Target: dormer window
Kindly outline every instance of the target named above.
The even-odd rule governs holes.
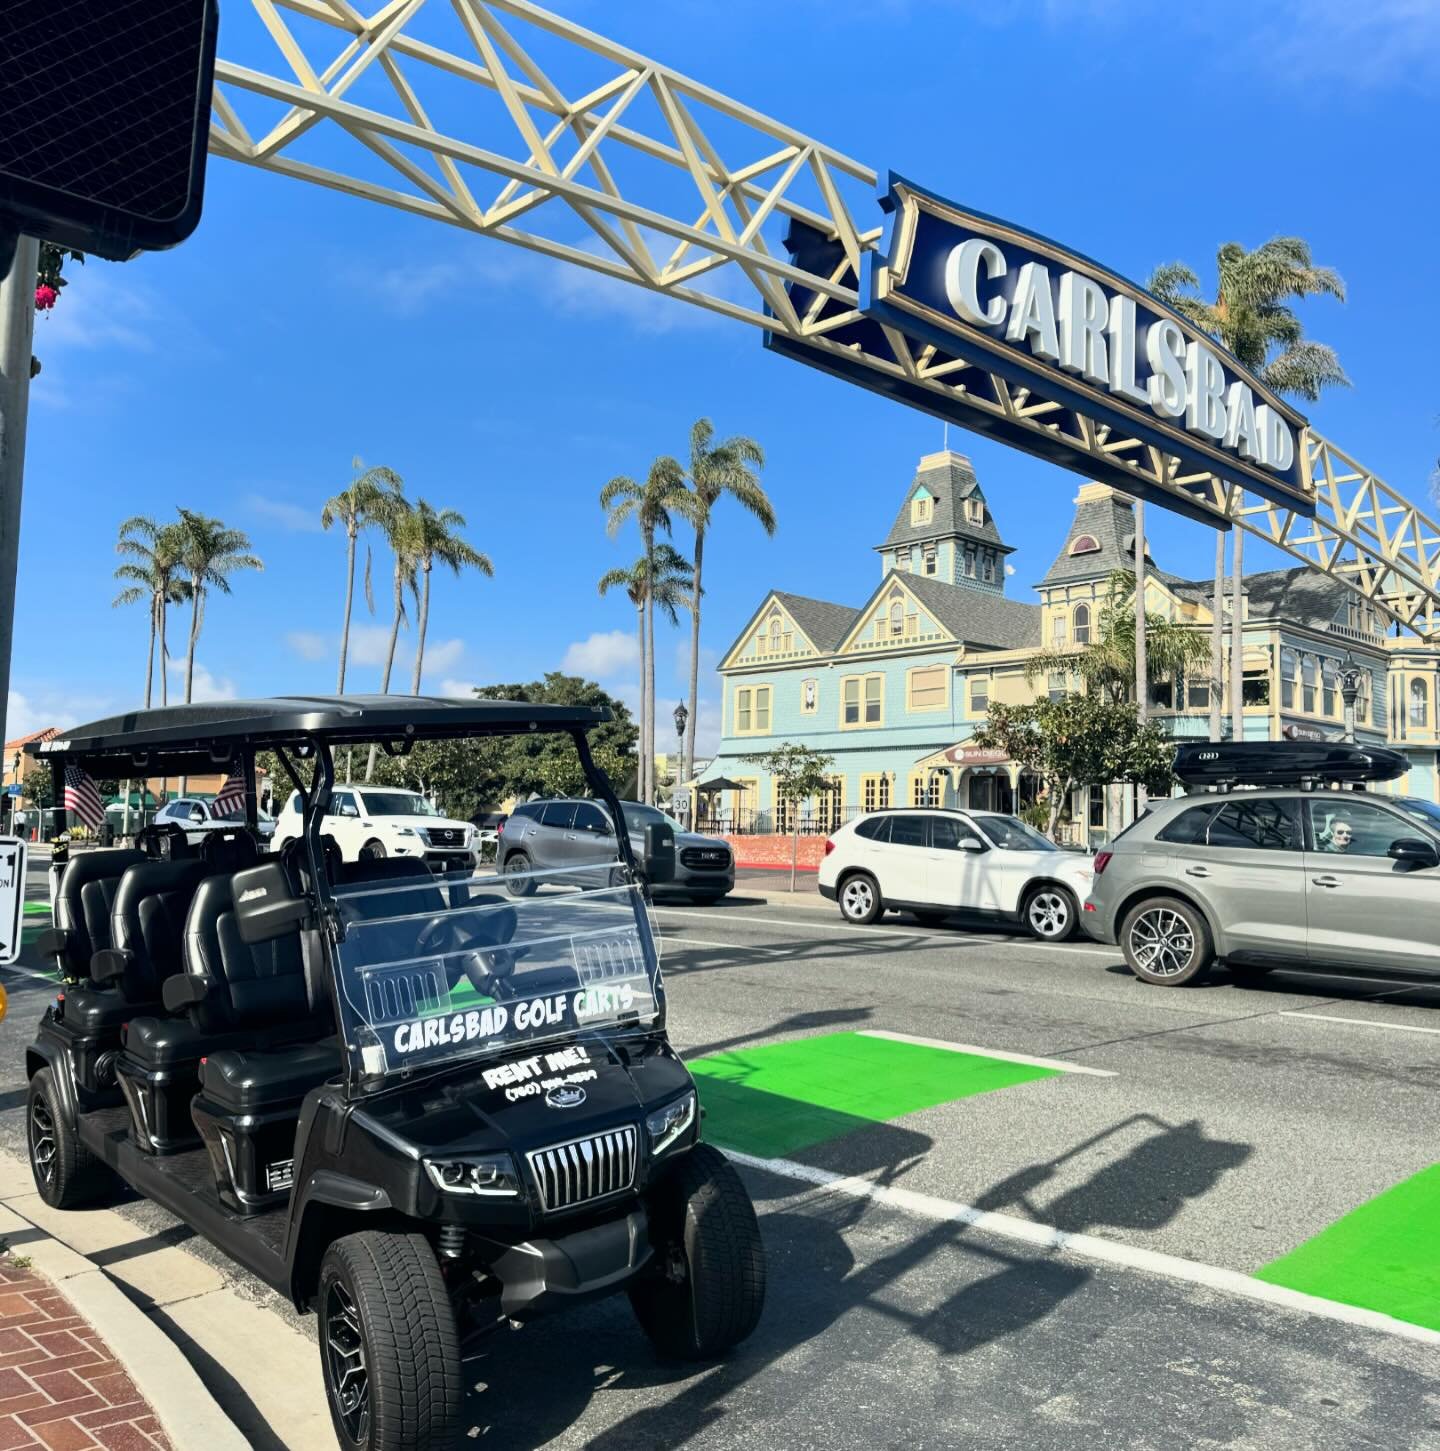
[[[904,633],[904,605],[902,600],[896,599],[889,605],[889,616],[890,634],[895,635],[900,635]]]
[[[984,522],[984,508],[983,503],[979,498],[972,497],[965,500],[965,516],[968,522],[979,524]]]
[[[917,495],[912,498],[910,520],[912,526],[928,525],[933,521],[934,513],[934,497],[926,493]]]
[[[1068,552],[1071,556],[1099,552],[1102,546],[1093,535],[1083,534],[1076,537],[1072,543]]]

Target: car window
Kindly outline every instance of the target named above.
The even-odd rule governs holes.
[[[594,803],[582,801],[575,806],[573,829],[599,835],[607,835],[609,830],[607,817]]]
[[[1294,801],[1285,799],[1265,798],[1257,800],[1232,800],[1221,807],[1210,822],[1206,839],[1207,845],[1245,849],[1295,850],[1299,843]]]
[[[917,815],[899,814],[891,818],[890,844],[924,848],[927,844],[927,821],[925,817]]]
[[[1407,813],[1434,831],[1440,832],[1440,805],[1418,798],[1396,798],[1396,804]]]
[[[438,812],[427,798],[413,791],[385,790],[387,791],[365,791],[360,798],[365,814],[369,816],[437,816]]]
[[[969,823],[958,818],[946,817],[931,818],[931,834],[930,843],[933,849],[950,850],[961,850],[961,843],[967,839],[978,841],[984,846],[982,838]]]
[[[1217,808],[1212,801],[1203,806],[1192,807],[1179,813],[1176,817],[1156,833],[1156,840],[1181,844],[1203,844],[1206,837],[1206,828],[1210,818]]]
[[[195,822],[204,822],[207,818],[206,808],[199,802],[191,804],[187,814],[190,821]]]
[[[358,817],[358,811],[353,793],[346,791],[334,791],[332,795],[326,815],[333,817]]]
[[[884,842],[889,840],[891,820],[890,816],[875,816],[859,821],[855,828],[855,835],[874,841]]]
[[[541,824],[546,827],[569,829],[574,819],[576,804],[572,801],[553,801],[545,804],[541,818]]]
[[[1053,842],[1018,818],[1004,815],[981,816],[976,823],[983,837],[988,837],[994,845],[1003,850],[1060,850]]]
[[[515,807],[511,814],[511,818],[534,819],[538,817],[539,809],[535,803],[524,803]]]
[[[1317,852],[1358,856],[1385,857],[1396,840],[1420,838],[1421,832],[1407,820],[1373,804],[1348,800],[1338,801],[1333,798],[1320,798],[1306,801],[1314,847]]]

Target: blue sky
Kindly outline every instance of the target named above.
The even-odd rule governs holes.
[[[771,586],[858,605],[879,578],[875,554],[919,455],[941,445],[939,423],[764,352],[753,329],[440,225],[212,157],[202,227],[182,248],[120,266],[91,261],[36,332],[45,371],[34,389],[30,430],[9,734],[138,704],[143,684],[145,609],[111,610],[114,531],[123,516],[196,506],[248,531],[267,569],[211,604],[198,657],[205,694],[333,689],[344,542],[317,529],[320,503],[349,480],[352,455],[397,469],[412,494],[461,509],[497,568],[494,580],[436,578],[426,682],[435,691],[578,668],[634,700],[632,613],[624,597],[597,598],[597,576],[639,553],[636,537],[606,538],[595,494],[614,473],[642,474],[656,453],[683,453],[690,422],[701,414],[762,441],[781,529],[773,541],[725,504],[707,550],[706,664],[711,666]],[[682,0],[668,4],[553,0],[554,9],[814,135],[882,172],[893,168],[961,201],[1052,236],[1134,278],[1177,256],[1209,275],[1216,245],[1299,233],[1348,281],[1350,301],[1307,306],[1310,335],[1334,345],[1355,384],[1309,409],[1314,424],[1397,487],[1423,499],[1440,444],[1436,338],[1440,333],[1440,200],[1434,181],[1440,12],[1425,0],[1179,6],[1100,0],[988,5],[894,0]],[[952,429],[951,444],[971,455],[1014,556],[1010,593],[1025,599],[1064,537],[1078,477]],[[1203,576],[1212,564],[1212,534],[1150,510],[1155,555],[1164,568]],[[229,0],[220,53],[279,74],[283,64],[241,0]],[[358,615],[351,688],[377,685],[382,616]],[[685,634],[659,640],[659,697],[671,703],[684,688]],[[701,721],[712,743],[719,719],[716,678],[706,670]],[[1250,548],[1252,567],[1284,563]]]

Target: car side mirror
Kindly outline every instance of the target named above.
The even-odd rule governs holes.
[[[1404,838],[1393,841],[1388,850],[1388,856],[1398,862],[1418,868],[1434,867],[1440,864],[1440,854],[1430,842],[1419,838]]]
[[[675,844],[673,830],[667,823],[653,822],[644,828],[644,869],[647,879],[652,883],[670,882],[674,879],[676,860]]]
[[[961,839],[960,846],[963,851],[974,853],[983,853],[986,849],[983,843],[972,837]]]

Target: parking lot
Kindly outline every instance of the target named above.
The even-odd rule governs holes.
[[[1123,969],[1114,950],[1080,942],[1056,948],[993,932],[922,928],[898,916],[861,930],[820,905],[772,904],[742,892],[718,908],[660,907],[672,1039],[699,1071],[709,1135],[741,1155],[771,1259],[770,1299],[758,1333],[726,1364],[696,1370],[657,1366],[622,1298],[497,1338],[470,1364],[473,1435],[506,1446],[1020,1446],[1440,1447],[1433,1332],[1373,1329],[1363,1309],[1269,1303],[1252,1276],[1435,1161],[1431,1106],[1440,1080],[1440,991],[1393,982],[1274,976],[1260,988],[1238,988],[1221,973],[1195,991],[1144,987]],[[276,1380],[319,1377],[284,1348],[311,1326],[148,1204],[130,1203],[136,1238],[115,1269],[176,1245],[220,1265],[235,1294],[275,1319],[272,1357],[197,1356],[203,1376],[259,1448],[333,1445],[324,1412],[282,1421],[268,1411]],[[0,1147],[22,1153],[23,1047],[49,991],[41,981],[8,971]],[[184,1324],[183,1303],[159,1314],[161,1324]]]

